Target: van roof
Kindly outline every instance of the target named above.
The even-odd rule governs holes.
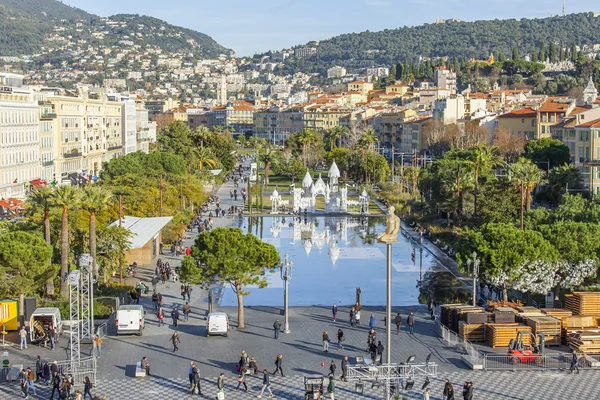
[[[227,317],[227,314],[223,312],[215,312],[208,314],[208,317],[213,316],[223,316]]]
[[[58,308],[50,307],[44,307],[40,308],[37,308],[32,315],[49,314],[57,314],[57,312],[60,316],[60,312]]]
[[[120,305],[117,311],[130,311],[134,310],[139,311],[140,309],[143,310],[143,306],[141,305]]]

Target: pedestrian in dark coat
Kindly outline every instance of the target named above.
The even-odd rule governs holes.
[[[348,358],[349,357],[345,356],[341,363],[342,373],[341,379],[346,382],[347,382],[348,361]]]
[[[407,319],[407,323],[409,328],[409,333],[414,334],[414,314],[411,312],[408,317]]]
[[[335,375],[336,367],[335,362],[332,360],[330,364],[329,371],[330,371],[330,375]]]
[[[172,343],[174,348],[173,350],[174,352],[178,350],[179,349],[178,344],[180,343],[180,339],[178,334],[177,331],[174,331],[173,335],[171,336],[170,340]]]
[[[382,355],[384,350],[384,346],[382,345],[381,341],[379,341],[377,346],[377,350],[376,351],[379,358],[379,365],[383,364],[382,363]]]
[[[333,321],[336,322],[336,320],[338,309],[336,304],[333,304],[332,309]]]
[[[193,368],[194,374],[194,384],[198,391],[199,396],[202,396],[201,386],[200,371],[196,364],[195,366],[194,364],[194,370]]]
[[[273,373],[274,376],[278,371],[279,371],[282,377],[284,376],[282,369],[282,354],[279,354],[276,359],[275,363],[276,367],[276,369]]]
[[[395,322],[397,330],[397,335],[399,335],[401,327],[402,318],[400,314],[401,313],[398,313],[395,318]]]

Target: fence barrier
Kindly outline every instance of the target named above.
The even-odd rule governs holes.
[[[442,324],[437,316],[435,320],[436,325],[436,329],[439,336],[447,345],[455,347],[473,364],[480,362],[483,357],[483,353],[477,349],[475,345],[468,340],[460,338],[460,336]]]

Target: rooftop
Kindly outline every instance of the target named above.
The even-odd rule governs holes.
[[[591,127],[596,128],[600,127],[600,119],[596,119],[596,120],[589,121],[585,123],[581,124],[576,127],[580,128],[586,128]]]
[[[517,109],[507,113],[498,116],[498,118],[515,118],[536,117],[537,115],[537,111],[530,107],[526,107],[518,109]]]
[[[141,248],[158,234],[174,217],[165,217],[143,218],[128,216],[123,216],[122,227],[129,230],[133,234],[131,238],[131,249]],[[111,226],[116,226],[120,225],[118,220],[111,224]]]

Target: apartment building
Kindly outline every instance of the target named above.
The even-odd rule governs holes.
[[[40,178],[41,173],[40,156],[40,141],[39,132],[40,128],[38,104],[34,97],[33,92],[27,88],[23,87],[23,75],[0,72],[0,199],[7,199],[13,197],[21,198],[25,196],[26,185]]]
[[[52,182],[55,177],[55,164],[54,160],[55,156],[54,150],[57,125],[56,124],[56,115],[54,105],[46,102],[40,98],[39,103],[39,141],[41,168],[41,181]]]
[[[162,113],[155,115],[152,120],[156,123],[158,132],[165,128],[171,123],[176,121],[180,121],[187,122],[187,113],[186,109],[183,105],[179,105],[178,107],[170,109]]]
[[[511,133],[514,136],[523,137],[528,140],[536,139],[538,128],[537,111],[530,107],[524,107],[499,115],[496,120],[496,128],[500,129],[504,129]]]
[[[390,156],[392,151],[395,153],[404,153],[409,154],[414,150],[420,153],[424,148],[424,140],[423,129],[424,125],[427,121],[431,121],[431,117],[419,117],[416,111],[411,109],[404,109],[398,111],[381,113],[373,117],[372,125],[380,143],[389,150]]]
[[[463,96],[453,96],[445,99],[436,100],[433,105],[433,119],[441,121],[445,125],[458,123],[457,121],[465,118],[465,100]]]
[[[327,70],[327,78],[333,79],[340,78],[344,77],[346,75],[347,71],[344,67],[336,66],[332,67]]]
[[[456,72],[450,70],[443,66],[435,70],[434,77],[434,85],[440,88],[445,89],[449,89],[451,92],[453,94],[457,92],[457,76]]]
[[[373,83],[364,81],[365,80],[357,80],[348,83],[348,92],[357,92],[363,97],[363,101],[366,101],[369,94],[369,92],[373,90]]]
[[[136,119],[137,115],[136,104],[133,100],[126,98],[122,99],[123,105],[122,121],[123,129],[123,156],[137,151],[137,124]]]
[[[304,106],[294,106],[287,108],[273,107],[267,110],[259,111],[254,113],[254,123],[253,127],[254,135],[258,138],[265,139],[274,144],[284,145],[285,141],[291,134],[304,130]]]
[[[227,129],[233,134],[243,134],[252,131],[254,122],[253,115],[256,109],[252,104],[246,101],[236,100],[232,102],[228,102],[226,106],[219,106],[214,108],[208,112],[209,129],[213,129],[217,126]]]
[[[149,152],[149,145],[157,140],[157,127],[155,122],[150,122],[148,117],[149,111],[145,106],[144,102],[138,101],[136,104],[136,130],[137,150],[147,153]]]

